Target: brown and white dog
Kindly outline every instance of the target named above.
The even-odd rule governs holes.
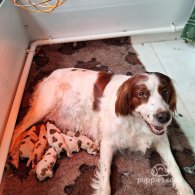
[[[179,168],[171,152],[169,141],[167,135],[167,127],[170,123],[172,119],[172,114],[176,108],[176,93],[170,78],[160,73],[150,73],[140,74],[130,77],[122,75],[114,75],[102,72],[80,69],[73,69],[62,69],[54,71],[51,75],[38,84],[33,96],[31,109],[24,118],[22,122],[17,126],[14,133],[10,150],[10,155],[17,150],[17,140],[24,131],[37,122],[43,119],[54,121],[57,126],[63,131],[69,129],[77,131],[90,137],[95,141],[100,143],[100,162],[98,183],[94,184],[97,194],[105,195],[109,195],[111,192],[109,177],[110,177],[110,168],[114,152],[118,149],[127,148],[144,152],[149,148],[153,146],[160,155],[166,164],[170,173],[173,177],[174,185],[177,191],[178,195],[192,195],[193,192],[191,188],[182,176]]]

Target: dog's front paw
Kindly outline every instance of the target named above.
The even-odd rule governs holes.
[[[107,184],[103,186],[98,184],[99,183],[93,183],[92,186],[95,190],[93,194],[94,195],[110,195],[111,193],[111,189],[110,184],[108,181]]]
[[[177,190],[177,195],[194,195],[193,190],[185,180],[183,183],[182,181],[182,183]]]

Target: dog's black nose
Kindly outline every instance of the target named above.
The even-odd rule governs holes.
[[[159,122],[163,124],[168,122],[170,120],[171,116],[169,112],[160,112],[156,114],[154,114],[155,119]]]

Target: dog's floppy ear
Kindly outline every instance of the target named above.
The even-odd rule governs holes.
[[[117,92],[117,98],[115,104],[115,112],[117,116],[127,116],[131,114],[132,112],[130,106],[131,95],[132,87],[132,83],[131,78],[129,79],[122,84],[119,88]]]
[[[137,100],[136,102],[134,97],[133,99],[133,94],[134,90],[139,82],[147,79],[147,76],[143,74],[138,74],[134,76],[125,81],[119,88],[117,92],[117,98],[115,104],[115,112],[117,116],[125,116],[132,115],[133,110],[134,110],[136,105],[133,104],[137,104]]]

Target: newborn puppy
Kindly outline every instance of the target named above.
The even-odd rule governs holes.
[[[53,171],[52,170],[56,162],[57,158],[57,153],[54,148],[49,148],[43,157],[43,158],[37,165],[35,170],[37,177],[38,180],[41,181],[48,177],[50,177],[50,179],[53,175]]]
[[[77,138],[69,136],[70,135],[62,134],[64,138],[64,139],[68,146],[70,150],[70,152],[79,152],[81,147],[81,143],[80,142]]]
[[[99,146],[94,142],[86,136],[82,135],[78,132],[68,131],[67,134],[68,135],[77,140],[78,143],[80,143],[80,147],[85,150],[90,154],[96,155],[99,150]]]
[[[20,151],[19,151],[21,143],[22,143],[23,138],[27,135],[28,131],[26,131],[22,133],[17,140],[15,144],[16,147],[15,148],[12,152],[10,156],[8,158],[8,162],[16,168],[20,167],[19,166]],[[8,165],[7,165],[8,167],[10,166]]]
[[[37,163],[41,160],[44,153],[46,147],[48,143],[46,136],[47,133],[45,125],[42,124],[40,127],[39,136],[37,142],[35,143],[33,152],[30,157],[27,163],[27,167],[29,166],[32,161],[32,169],[34,169],[35,168]]]
[[[73,155],[69,148],[68,148],[67,144],[64,139],[64,138],[61,133],[61,132],[56,126],[49,122],[47,122],[47,137],[49,145],[55,149],[58,154],[59,159],[60,157],[60,152],[61,154],[62,150],[65,150],[66,152],[68,157],[72,157]]]
[[[19,150],[20,158],[30,158],[33,152],[35,143],[38,139],[38,137],[36,133],[36,126],[35,126],[31,127],[31,128],[22,140]]]

